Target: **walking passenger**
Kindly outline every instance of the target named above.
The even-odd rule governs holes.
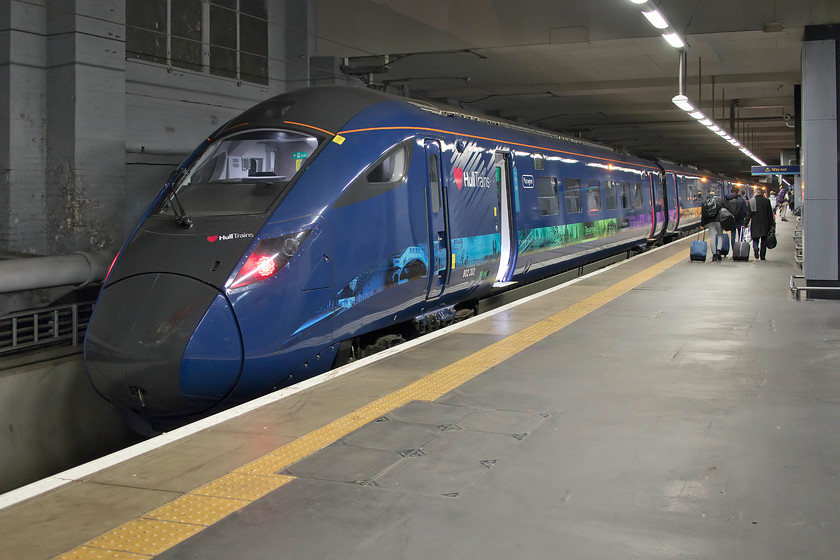
[[[749,204],[751,221],[751,234],[755,258],[764,261],[766,256],[766,249],[767,237],[771,228],[775,227],[775,220],[770,201],[762,195],[760,191],[757,191],[753,199],[751,199]]]
[[[708,227],[710,235],[710,242],[713,252],[712,261],[717,261],[721,260],[720,250],[722,246],[722,242],[720,238],[722,237],[723,231],[719,218],[721,203],[720,199],[710,191],[704,200],[701,209],[701,227]],[[697,193],[702,196],[702,190]]]
[[[787,221],[786,217],[786,213],[789,205],[789,200],[791,193],[787,186],[783,185],[780,190],[777,196],[777,202],[779,210],[779,214],[781,221]]]
[[[731,213],[735,219],[735,227],[729,233],[731,242],[729,247],[734,247],[740,236],[742,226],[748,221],[748,208],[737,187],[733,187],[731,193],[725,195],[725,199],[722,206]]]

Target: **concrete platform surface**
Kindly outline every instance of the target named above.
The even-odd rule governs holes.
[[[798,271],[793,262],[792,222],[779,223],[779,245],[765,261],[689,263],[685,239],[542,295],[465,323],[421,344],[389,354],[343,375],[0,510],[0,558],[325,559],[533,558],[614,559],[634,558],[775,560],[836,558],[840,547],[840,361],[840,301],[794,301],[788,288],[790,275]]]

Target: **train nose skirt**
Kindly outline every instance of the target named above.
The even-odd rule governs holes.
[[[235,318],[227,300],[218,290],[194,279],[172,274],[156,273],[131,277],[106,287],[103,291],[90,324],[85,345],[86,364],[91,381],[98,391],[117,405],[151,416],[166,416],[177,410],[178,414],[202,412],[220,401],[235,385],[242,366],[242,344]]]

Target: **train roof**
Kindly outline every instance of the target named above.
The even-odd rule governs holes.
[[[461,110],[442,104],[407,98],[403,100],[425,111],[434,113],[443,116],[456,117],[527,133],[541,136],[557,140],[561,140],[593,148],[619,153],[619,151],[611,147],[587,140],[561,134],[543,129],[477,113]]]
[[[356,115],[365,109],[384,101],[393,101],[410,105],[426,112],[441,116],[458,118],[525,133],[633,157],[640,157],[628,152],[623,152],[605,145],[498,118],[454,108],[444,104],[393,95],[364,88],[348,86],[314,86],[285,93],[271,98],[247,110],[232,120],[217,133],[217,137],[238,128],[275,128],[295,124],[331,134],[335,134]]]
[[[238,128],[279,128],[289,124],[296,124],[331,134],[338,132],[344,124],[360,112],[367,108],[383,101],[383,94],[368,89],[345,86],[315,86],[289,92],[270,98],[247,110],[227,123],[216,135],[219,136]]]

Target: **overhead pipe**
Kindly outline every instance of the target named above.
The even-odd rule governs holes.
[[[79,252],[71,254],[55,256],[22,258],[10,260],[0,260],[0,293],[4,293],[72,285],[78,287],[82,287],[94,282],[103,281],[115,256],[112,252],[98,251],[93,253]]]
[[[711,94],[712,120],[716,120],[716,115],[715,117],[716,112],[715,97],[715,77],[713,74],[711,77]]]
[[[697,104],[698,109],[702,111],[702,105],[703,107],[702,100],[702,58],[698,56],[698,106]]]
[[[735,116],[735,111],[736,107],[739,107],[740,103],[740,99],[733,99],[730,103],[730,113],[729,117],[730,123],[730,130],[735,130],[736,121]]]
[[[678,95],[684,95],[685,86],[686,82],[686,66],[687,54],[685,50],[679,50],[679,66],[678,89]]]

